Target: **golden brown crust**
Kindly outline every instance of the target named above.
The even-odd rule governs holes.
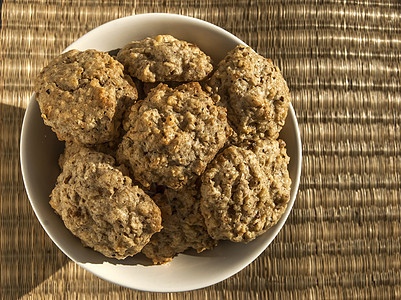
[[[249,242],[265,232],[272,226],[276,224],[285,210],[288,201],[291,181],[287,170],[288,158],[278,142],[265,140],[258,143],[250,150],[243,147],[231,146],[218,155],[210,164],[202,176],[201,195],[201,209],[209,234],[215,239],[226,239],[236,242]]]
[[[60,140],[89,144],[104,143],[112,140],[117,137],[123,111],[137,99],[137,91],[131,79],[123,74],[123,66],[107,54],[96,50],[87,50],[82,52],[77,50],[70,50],[54,59],[49,65],[44,68],[35,81],[35,92],[45,124],[51,127]]]
[[[261,138],[277,138],[281,129],[284,125],[290,101],[290,95],[288,87],[278,67],[274,66],[271,60],[265,58],[259,55],[249,47],[240,45],[228,53],[226,57],[219,63],[216,70],[206,84],[206,89],[220,96],[220,100],[219,104],[227,108],[227,114],[229,122],[235,133],[231,138],[234,143]]]
[[[52,192],[50,203],[53,208],[61,217],[66,227],[81,240],[84,245],[102,253],[106,256],[121,259],[134,255],[142,250],[153,234],[161,230],[161,214],[160,210],[150,197],[145,194],[138,186],[133,186],[130,178],[126,176],[116,167],[114,158],[108,155],[96,152],[87,148],[75,145],[70,150],[66,157],[62,172],[57,179],[57,183]]]
[[[130,166],[136,180],[147,188],[153,183],[166,186],[176,190],[180,189],[195,177],[201,174],[226,141],[231,131],[227,123],[225,108],[216,106],[202,89],[198,83],[188,83],[173,89],[163,84],[153,88],[145,100],[137,102],[132,108],[128,122],[123,127],[128,131],[118,149],[117,156],[120,163],[124,163]]]
[[[210,57],[201,51],[197,46],[187,42],[179,40],[169,35],[159,35],[152,38],[148,37],[140,41],[133,41],[121,49],[116,58],[124,65],[126,72],[144,82],[169,81],[177,81],[182,82],[203,80],[211,72],[213,68]]]

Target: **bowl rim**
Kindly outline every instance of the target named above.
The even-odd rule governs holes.
[[[61,53],[66,52],[74,48],[75,50],[74,45],[78,43],[82,40],[84,40],[97,33],[94,31],[102,30],[106,28],[111,25],[115,25],[120,23],[124,23],[126,20],[134,18],[138,19],[143,18],[153,17],[168,18],[175,18],[189,21],[197,23],[202,24],[222,33],[232,35],[232,38],[235,38],[238,44],[242,44],[247,46],[243,41],[228,31],[218,26],[204,20],[189,16],[172,13],[143,13],[141,14],[135,14],[111,20],[92,29],[77,39],[63,50]]]
[[[292,118],[295,138],[296,150],[296,157],[290,157],[297,162],[296,166],[295,181],[293,180],[291,190],[292,194],[286,210],[276,225],[270,229],[271,233],[271,237],[265,241],[261,247],[246,258],[241,265],[228,270],[217,280],[204,281],[196,285],[178,289],[144,289],[138,286],[123,284],[117,280],[103,275],[96,272],[91,264],[87,264],[76,260],[73,254],[66,251],[54,238],[44,223],[36,206],[31,192],[31,188],[28,183],[27,173],[25,161],[25,153],[27,147],[25,137],[27,129],[27,117],[32,108],[35,104],[35,93],[33,93],[30,99],[24,115],[20,136],[20,164],[23,180],[28,198],[36,216],[42,227],[50,238],[65,255],[80,266],[98,277],[110,282],[132,289],[153,292],[180,292],[200,289],[220,282],[232,276],[245,268],[264,252],[274,239],[282,228],[292,210],[298,192],[300,180],[302,163],[302,147],[299,126],[294,109],[291,102],[288,111],[288,117]],[[132,15],[109,21],[99,26],[94,28],[76,40],[61,52],[63,53],[74,48],[77,44],[100,31],[133,18],[141,18],[156,17],[186,20],[192,22],[208,27],[208,29],[215,30],[234,39],[240,44],[247,45],[234,35],[224,29],[206,21],[191,17],[177,14],[165,13],[145,13],[143,14]]]

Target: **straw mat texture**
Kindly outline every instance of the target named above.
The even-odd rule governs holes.
[[[2,24],[0,40],[0,203],[1,299],[103,298],[122,299],[265,299],[318,298],[324,299],[361,298],[401,299],[401,147],[401,4],[397,1],[314,1],[192,0],[184,1],[52,0],[4,0],[1,9]],[[62,254],[47,236],[34,215],[24,190],[19,163],[19,137],[24,111],[32,91],[32,79],[47,62],[77,38],[91,29],[115,18],[147,12],[172,12],[196,17],[213,23],[235,34],[264,56],[272,58],[281,68],[292,92],[293,104],[299,121],[303,145],[303,168],[299,193],[293,210],[285,226],[268,249],[252,264],[228,280],[202,290],[173,294],[156,294],[129,290],[101,280],[77,266]]]

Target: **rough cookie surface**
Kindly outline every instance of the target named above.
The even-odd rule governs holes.
[[[127,132],[122,141],[117,152],[117,158],[120,163],[124,163],[131,167],[135,179],[148,188],[153,182],[177,190],[179,190],[191,180],[202,173],[208,164],[223,146],[231,132],[227,122],[225,108],[216,106],[213,102],[201,88],[198,83],[188,83],[173,89],[163,84],[151,90],[146,99],[137,103],[132,107],[128,122],[123,125]]]
[[[219,63],[216,70],[206,84],[207,88],[221,97],[220,104],[227,108],[227,114],[230,126],[234,129],[235,133],[232,137],[234,144],[245,140],[270,137],[271,138],[277,138],[286,118],[290,101],[290,95],[288,87],[278,67],[274,66],[271,60],[265,58],[259,55],[249,47],[240,45],[228,53],[226,57]]]
[[[84,145],[72,142],[65,142],[64,152],[60,155],[58,160],[60,168],[63,169],[66,160],[73,155],[79,152],[84,147],[94,151],[109,155],[115,159],[118,145],[118,141],[113,141],[105,143],[90,145]],[[123,165],[119,165],[118,168],[126,177],[129,174],[128,169]]]
[[[52,192],[50,203],[53,208],[61,217],[66,227],[81,240],[84,245],[102,253],[106,256],[121,259],[134,255],[142,250],[153,234],[161,230],[161,214],[160,210],[150,197],[145,194],[139,187],[133,186],[130,178],[125,176],[114,166],[115,160],[111,156],[96,152],[84,147],[74,146],[68,150],[62,172],[57,179],[57,183]]]
[[[202,176],[201,195],[201,211],[205,219],[205,223],[209,233],[214,239],[227,239],[236,242],[248,242],[254,239],[263,233],[277,222],[283,211],[276,212],[276,205],[272,197],[270,190],[270,184],[264,170],[269,167],[262,165],[257,156],[253,151],[235,146],[230,146],[218,155],[210,164]]]
[[[199,81],[204,79],[213,69],[210,58],[195,45],[187,42],[179,40],[169,35],[159,35],[152,38],[148,37],[140,41],[133,41],[121,49],[116,58],[125,66],[125,70],[132,76],[137,78],[145,82],[168,81],[178,81],[182,82],[189,81]]]
[[[75,142],[86,144],[104,143],[112,140],[117,136],[123,112],[127,107],[134,103],[137,98],[137,91],[131,79],[123,73],[123,66],[109,55],[100,51],[92,50],[81,51],[71,50],[52,60],[49,65],[42,70],[35,82],[35,92],[45,124],[51,127],[60,140]]]
[[[162,222],[163,228],[160,232],[153,235],[149,243],[143,248],[142,252],[148,257],[152,259],[155,264],[159,264],[166,263],[172,260],[174,256],[190,248],[192,248],[200,252],[213,247],[218,243],[210,237],[207,231],[203,217],[200,212],[200,197],[195,185],[191,185],[178,192],[167,188],[164,194],[159,194],[153,198],[162,211]]]
[[[274,211],[275,215],[273,219],[278,220],[286,208],[287,204],[290,199],[291,185],[291,181],[288,169],[288,166],[290,159],[286,151],[286,145],[284,141],[280,139],[278,140],[273,140],[268,139],[264,140],[256,140],[251,148],[256,155],[268,181],[269,191],[271,197],[275,205]]]
[[[147,82],[143,83],[143,91],[146,97],[152,89],[156,87],[161,83],[168,85],[171,88],[175,88],[182,84],[183,83],[179,82],[170,81],[168,82]]]

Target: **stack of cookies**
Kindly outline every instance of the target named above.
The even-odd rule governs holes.
[[[54,59],[36,78],[35,89],[43,120],[65,144],[65,150],[59,160],[61,171],[51,195],[50,204],[61,217],[66,227],[86,245],[107,256],[122,259],[142,252],[156,264],[170,262],[176,254],[192,248],[199,252],[215,247],[220,239],[236,242],[249,242],[265,232],[278,221],[285,210],[290,197],[291,182],[287,168],[289,161],[284,142],[278,138],[286,118],[290,100],[288,87],[279,69],[269,60],[259,55],[250,48],[238,45],[215,67],[211,59],[195,45],[168,35],[161,35],[132,42],[121,49],[108,53],[95,50],[71,50]]]

